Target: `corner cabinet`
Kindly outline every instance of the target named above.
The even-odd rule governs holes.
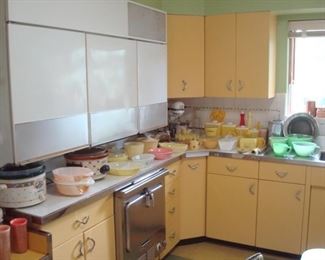
[[[270,98],[274,96],[275,90],[275,58],[276,54],[275,49],[276,41],[275,37],[276,29],[276,21],[274,16],[269,12],[258,12],[254,13],[248,13],[228,14],[213,16],[207,16],[205,22],[205,96],[210,97],[227,97],[250,98]]]
[[[257,230],[256,235],[256,246],[269,249],[296,254],[301,254],[303,217],[305,190],[306,167],[302,166],[274,163],[260,162],[260,180],[259,184],[258,201]]]
[[[15,24],[8,24],[9,57],[11,102],[15,162],[23,162],[32,159],[51,156],[74,149],[88,146],[87,99],[85,41],[85,33],[71,32],[62,30]]]
[[[236,159],[213,157],[208,157],[207,197],[206,237],[224,240],[247,245],[255,245],[256,217],[257,208],[258,174],[258,162]]]
[[[186,239],[205,236],[205,218],[206,196],[206,157],[200,158],[186,158],[182,159],[181,163],[180,180],[180,225],[179,223],[180,231],[180,239]]]
[[[194,97],[204,97],[204,16],[168,15],[167,20],[168,36],[167,40],[168,46],[168,97],[171,98]]]

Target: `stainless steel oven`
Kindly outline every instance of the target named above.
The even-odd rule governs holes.
[[[165,204],[164,181],[164,176],[169,170],[162,168],[136,180],[130,185],[120,190],[115,193],[115,217],[116,239],[117,259],[120,260],[151,260],[158,256],[165,247],[166,243],[165,238]]]

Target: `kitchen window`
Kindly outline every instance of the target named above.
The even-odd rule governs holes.
[[[311,21],[297,21],[289,22],[289,81],[287,114],[306,111],[307,101],[316,101],[316,107],[325,107],[325,20],[313,20]]]

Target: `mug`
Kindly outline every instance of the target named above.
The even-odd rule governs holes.
[[[292,148],[286,144],[284,143],[273,143],[272,147],[273,151],[276,156],[284,156],[284,155],[289,153],[290,152]]]
[[[189,146],[190,150],[194,150],[199,149],[200,144],[198,140],[191,140]]]

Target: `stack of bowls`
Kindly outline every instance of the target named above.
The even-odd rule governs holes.
[[[125,145],[124,146],[125,152],[130,160],[135,155],[143,154],[144,152],[144,143],[142,142],[127,142],[123,144]]]

